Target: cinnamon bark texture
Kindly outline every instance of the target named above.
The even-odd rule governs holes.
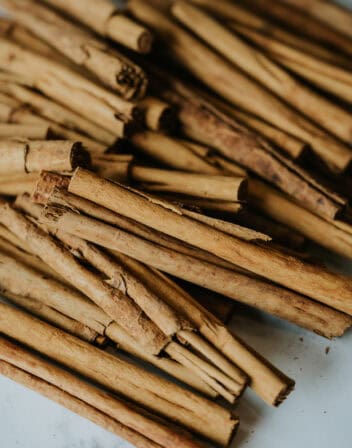
[[[175,210],[149,198],[140,193],[102,179],[86,170],[77,169],[69,184],[69,191],[100,204],[110,209],[176,238],[214,254],[232,263],[270,280],[289,288],[295,285],[295,289],[299,292],[349,314],[352,314],[352,288],[348,278],[307,263],[279,252],[268,247],[261,247],[225,234],[210,227],[180,214],[179,210]]]
[[[153,375],[138,367],[100,350],[43,322],[10,307],[4,304],[0,304],[1,312],[0,324],[1,332],[13,338],[59,363],[115,392],[120,394],[157,413],[167,417],[222,446],[227,446],[235,431],[238,421],[231,413],[218,405],[204,398],[187,391],[172,383]],[[21,321],[20,331],[15,329]],[[46,343],[50,338],[51,344]]]
[[[153,41],[153,37],[150,31],[128,17],[124,14],[110,2],[106,0],[98,0],[93,4],[88,0],[81,0],[72,4],[68,4],[64,1],[60,0],[45,0],[45,2],[66,13],[76,20],[80,21],[96,32],[113,40],[133,50],[143,53],[148,53],[151,49]]]
[[[24,372],[28,377],[37,378],[42,384],[46,384],[49,390],[56,390],[69,397],[95,410],[97,414],[106,415],[108,420],[115,421],[115,426],[125,428],[126,435],[135,433],[140,435],[134,439],[127,439],[135,445],[140,446],[137,438],[150,441],[151,445],[140,445],[144,446],[161,446],[166,448],[170,441],[177,446],[185,446],[192,448],[199,446],[186,432],[170,426],[163,422],[155,420],[140,409],[132,407],[113,395],[92,386],[61,368],[50,363],[36,354],[31,353],[16,343],[1,337],[0,342],[0,358],[3,365],[8,364],[22,372],[22,378],[25,378]],[[124,433],[119,434],[124,438]]]
[[[14,174],[39,172],[43,170],[62,171],[72,171],[78,166],[87,165],[90,159],[88,154],[79,143],[67,141],[34,141],[9,140],[0,142],[0,173],[6,175],[10,173]]]
[[[104,84],[113,89],[126,99],[136,99],[144,96],[147,82],[145,74],[138,66],[115,50],[110,49],[108,45],[97,39],[92,34],[67,20],[53,11],[31,0],[1,0],[1,4],[13,15],[16,20],[36,35],[76,64],[85,68],[99,78]]]
[[[26,139],[37,140],[46,140],[50,135],[50,127],[46,125],[28,125],[6,124],[0,124],[0,139],[22,138]]]

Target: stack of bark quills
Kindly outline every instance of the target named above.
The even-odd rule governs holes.
[[[1,338],[1,372],[19,382],[39,392],[125,438],[139,447],[160,447],[177,446],[198,447],[202,446],[189,433],[163,418],[163,414],[168,414],[169,418],[182,426],[190,428],[192,432],[199,433],[211,439],[220,446],[227,446],[236,429],[238,421],[231,413],[205,398],[187,391],[174,384],[147,372],[117,357],[104,352],[69,334],[10,306],[2,303],[0,307],[2,312],[1,321],[2,334],[13,339],[16,343]],[[99,387],[83,381],[81,377],[90,380]],[[14,330],[17,326],[22,327],[16,335]],[[35,352],[28,352],[27,347]],[[206,428],[201,428],[201,421]],[[53,343],[48,345],[49,338]],[[56,364],[50,364],[52,359]]]
[[[344,109],[305,86],[255,48],[249,45],[214,19],[202,9],[185,2],[174,2],[170,10],[157,1],[145,3],[131,0],[127,5],[133,15],[151,28],[161,39],[171,55],[180,62],[201,81],[228,101],[255,115],[288,133],[309,143],[313,149],[335,173],[342,173],[351,165],[351,152],[349,148],[351,126],[348,113]],[[204,43],[176,22],[178,20],[202,39]]]
[[[208,387],[231,401],[231,397],[242,392],[248,374],[251,385],[258,394],[269,403],[277,405],[286,397],[293,385],[292,381],[265,362],[242,342],[231,334],[221,322],[203,308],[182,290],[160,273],[153,269],[153,264],[149,267],[129,257],[127,253],[109,251],[108,255],[85,241],[73,232],[60,229],[57,213],[59,209],[66,210],[63,206],[58,207],[60,190],[55,196],[55,207],[51,206],[46,208],[39,221],[47,227],[52,235],[64,242],[75,254],[80,253],[85,261],[92,265],[110,279],[109,283],[133,294],[134,306],[140,306],[153,315],[153,301],[158,293],[158,313],[154,308],[155,320],[171,337],[170,330],[165,328],[165,308],[169,312],[183,317],[182,322],[186,322],[193,331],[184,327],[177,330],[175,334],[180,342],[189,344],[188,350],[179,343],[167,339],[151,351],[146,348],[145,329],[138,328],[139,337],[134,344],[136,347],[138,340],[150,359],[159,352],[166,353],[180,364],[197,374]],[[10,213],[18,224],[27,228],[22,238],[33,252],[38,255],[53,268],[53,260],[47,257],[48,247],[44,252],[34,241],[38,239],[31,234],[40,232],[33,224],[29,227],[29,221],[8,206],[4,204],[4,224],[15,233],[15,228],[7,220],[6,215]],[[121,221],[125,227],[134,228],[133,222],[117,215],[90,202],[66,193],[65,204],[70,200],[79,200],[74,209],[85,208],[92,209],[91,213],[102,213]],[[19,198],[15,205],[35,217],[37,211],[29,201]],[[124,346],[131,345],[131,335],[137,338],[130,329],[123,328],[126,323],[121,322],[121,314],[124,310],[119,307],[120,316],[115,316],[116,320],[129,336],[125,341],[118,341]],[[73,274],[72,265],[64,275],[65,280],[75,282],[74,286],[82,291],[82,280],[77,280],[77,270]],[[98,304],[108,307],[94,294],[85,287],[85,293]],[[134,294],[138,284],[140,294],[144,283],[144,291],[150,289],[153,293],[140,295]],[[135,284],[127,274],[129,268],[135,276]],[[147,247],[158,247],[155,243],[150,244],[145,240]],[[149,230],[143,226],[139,226],[141,233]],[[125,269],[121,280],[121,264]],[[89,223],[90,217],[81,214]],[[201,359],[196,356],[197,352],[202,354]],[[141,349],[132,348],[137,354]],[[125,231],[125,237],[122,241],[130,235]],[[159,234],[149,231],[153,234],[160,238]],[[133,325],[130,316],[129,326]],[[46,234],[45,240],[51,238]],[[107,313],[112,309],[105,308]],[[54,218],[50,224],[50,216]],[[103,222],[97,221],[103,226]]]

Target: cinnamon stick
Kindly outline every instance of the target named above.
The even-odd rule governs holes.
[[[115,396],[104,391],[99,390],[59,367],[53,365],[36,354],[31,353],[17,343],[11,342],[4,338],[0,338],[0,357],[2,361],[16,367],[29,374],[34,375],[47,383],[56,387],[64,393],[79,400],[97,410],[107,415],[113,420],[148,439],[155,442],[151,446],[161,446],[166,447],[171,439],[176,446],[185,446],[194,448],[200,445],[185,431],[179,430],[174,427],[168,426],[164,421],[153,419],[153,416],[137,408],[134,408]],[[137,443],[133,439],[132,443]]]
[[[148,129],[155,131],[159,131],[171,129],[173,124],[176,120],[176,116],[175,112],[169,104],[156,97],[148,96],[139,103],[139,105],[144,112],[145,118],[145,123]]]
[[[50,134],[50,128],[45,125],[39,125],[35,126],[31,125],[2,124],[1,124],[0,125],[0,139],[19,138],[24,138],[34,140],[46,140]]]
[[[285,255],[269,248],[263,248],[220,232],[204,224],[184,216],[176,211],[148,198],[137,192],[100,178],[88,171],[78,168],[72,178],[69,185],[69,191],[106,207],[157,230],[182,240],[190,244],[212,253],[232,263],[277,283],[290,288],[294,285],[296,291],[328,304],[347,313],[352,313],[351,290],[351,285],[348,277],[341,276]]]
[[[164,170],[140,166],[132,166],[130,171],[132,179],[140,185],[141,185],[143,190],[154,192],[169,192],[207,199],[234,202],[244,200],[246,195],[246,179],[242,177],[236,177],[213,175],[196,174],[179,171]]]
[[[88,0],[81,0],[72,4],[68,4],[61,0],[44,0],[48,3],[56,8],[61,10],[91,28],[98,33],[111,39],[131,49],[144,54],[150,52],[153,41],[153,37],[149,30],[139,24],[128,17],[112,4],[105,0],[99,0],[93,4]]]
[[[79,143],[67,141],[13,141],[9,140],[0,142],[0,154],[1,164],[0,173],[5,174],[14,173],[28,173],[39,172],[42,170],[50,169],[53,171],[72,171],[79,165],[86,165],[89,160],[88,153],[83,149]]]
[[[136,99],[144,96],[147,82],[145,74],[137,65],[115,50],[110,49],[108,45],[103,41],[96,39],[93,34],[67,20],[52,10],[31,0],[1,0],[1,4],[13,15],[16,20],[76,64],[83,67],[91,72],[107,86],[113,89],[126,99]]]
[[[38,173],[24,173],[22,174],[13,174],[5,176],[0,176],[0,192],[2,195],[15,196],[27,193],[31,194],[34,190],[38,179]]]
[[[100,350],[84,342],[22,312],[14,309],[4,304],[0,304],[1,313],[0,322],[1,332],[15,339],[20,342],[113,391],[121,394],[147,408],[166,417],[223,446],[227,446],[233,435],[238,421],[230,412],[206,399],[183,389],[176,385],[153,375],[138,367]],[[50,340],[50,345],[46,342]]]

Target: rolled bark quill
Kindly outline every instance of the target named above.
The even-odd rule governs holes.
[[[134,432],[140,436],[126,439],[138,447],[167,447],[171,439],[174,446],[195,448],[200,445],[185,432],[181,430],[177,432],[176,427],[169,426],[164,422],[153,420],[152,416],[125,403],[113,395],[92,386],[61,368],[52,364],[37,354],[33,354],[18,344],[1,337],[0,342],[0,356],[2,367],[5,363],[20,370],[24,378],[31,375],[35,378],[41,379],[42,383],[47,385],[48,389],[55,388],[63,394],[96,410],[97,414],[105,415],[107,419],[117,422],[122,428],[126,428],[126,434],[122,433],[117,434],[123,437]],[[139,438],[144,441],[142,445],[138,443]],[[6,372],[2,368],[2,373]]]
[[[118,290],[107,285],[102,279],[95,275],[85,268],[66,250],[47,234],[23,216],[14,210],[7,204],[3,204],[2,209],[2,214],[4,219],[14,217],[13,225],[21,229],[21,239],[27,242],[33,253],[38,256],[50,266],[86,295],[101,306],[107,313],[132,335],[152,354],[156,354],[160,352],[167,343],[168,339],[161,331],[142,311],[130,298]],[[10,228],[14,231],[14,226]]]
[[[326,337],[339,336],[351,325],[351,319],[345,315],[308,299],[293,292],[237,272],[223,268],[195,258],[162,248],[158,248],[136,237],[131,236],[117,229],[78,215],[68,211],[53,221],[54,211],[49,208],[44,222],[49,225],[54,226],[64,232],[71,232],[93,242],[132,257],[170,274],[220,293],[228,297],[258,308],[311,330]]]
[[[35,172],[33,173],[13,174],[4,176],[0,176],[0,194],[5,195],[11,196],[15,196],[27,193],[31,194],[35,189],[36,184],[38,180],[39,174]]]
[[[145,119],[145,123],[148,129],[155,131],[167,130],[172,128],[173,124],[176,120],[176,114],[172,107],[167,103],[156,97],[148,96],[139,103],[139,105],[144,112]]]
[[[104,42],[97,39],[87,31],[72,23],[53,11],[31,0],[1,0],[1,5],[14,16],[16,20],[79,66],[86,68],[95,75],[107,86],[113,89],[126,99],[137,99],[144,96],[147,82],[146,76],[138,66],[117,52],[110,49]]]
[[[64,105],[70,109],[108,130],[117,137],[125,135],[130,129],[132,119],[138,112],[136,105],[123,99],[76,73],[70,69],[49,59],[24,49],[4,39],[0,39],[1,46],[0,59],[0,67],[20,76],[24,72],[32,81],[32,85],[52,99]],[[81,108],[83,103],[85,107]]]
[[[8,175],[10,173],[28,173],[39,172],[43,170],[50,169],[54,171],[72,171],[79,165],[86,165],[89,160],[89,156],[79,143],[66,141],[29,141],[25,142],[8,140],[0,142],[0,174]]]
[[[43,322],[4,304],[0,304],[1,313],[0,322],[0,329],[2,333],[18,341],[92,380],[114,392],[118,393],[153,411],[174,421],[222,446],[228,446],[238,424],[238,420],[230,412],[206,399],[183,389],[176,385],[149,373],[140,368],[96,348]],[[13,330],[21,321],[21,329],[15,334]],[[46,343],[50,340],[51,344]]]
[[[150,31],[122,13],[112,4],[106,0],[101,0],[95,1],[93,5],[89,0],[82,0],[69,4],[62,0],[45,0],[45,2],[62,11],[91,28],[96,32],[117,42],[131,49],[144,54],[150,52],[153,41],[153,37]]]
[[[338,106],[313,92],[297,81],[280,67],[260,52],[251,47],[201,9],[181,0],[177,0],[172,6],[172,12],[175,17],[224,56],[274,93],[299,110],[331,133],[350,144],[352,129],[349,114]]]
[[[268,247],[263,248],[220,232],[204,224],[184,216],[178,211],[145,197],[141,194],[103,179],[83,169],[78,168],[70,181],[68,191],[83,197],[155,229],[212,253],[238,266],[291,289],[294,284],[297,291],[314,299],[330,305],[344,312],[352,314],[352,290],[350,278],[332,273],[283,254]],[[257,262],[262,259],[262,263]]]
[[[322,216],[334,218],[343,211],[347,204],[346,200],[319,183],[308,173],[300,168],[289,159],[283,156],[266,142],[261,139],[200,96],[194,93],[182,83],[172,80],[172,89],[165,90],[163,94],[174,104],[178,106],[179,112],[179,119],[182,125],[182,130],[188,137],[205,144],[213,145],[222,155],[247,168],[293,197],[307,208]]]
[[[344,53],[349,56],[352,56],[351,39],[347,36],[338,31],[333,27],[314,18],[298,7],[293,7],[284,1],[279,1],[275,2],[275,6],[268,10],[265,0],[245,0],[245,6],[275,20],[292,30],[301,34],[314,41],[321,42],[326,46]]]
[[[153,168],[138,166],[132,166],[130,172],[132,180],[142,187],[141,189],[153,192],[169,192],[176,193],[208,199],[224,201],[240,201],[245,200],[246,192],[246,179],[242,177],[219,176],[189,173],[178,171],[164,170]]]
[[[50,135],[50,128],[46,125],[26,125],[8,124],[4,124],[0,123],[0,139],[3,140],[3,139],[7,140],[13,138],[21,138],[33,140],[47,140]]]
[[[156,1],[146,3],[139,0],[129,0],[128,8],[134,16],[154,29],[168,42],[168,53],[178,60],[200,80],[228,101],[253,114],[258,116],[289,133],[311,144],[312,148],[328,165],[332,171],[341,173],[346,170],[351,163],[352,157],[351,152],[348,147],[325,132],[283,102],[257,83],[253,81],[235,66],[210,49],[182,28],[178,26],[152,4]],[[205,65],[207,70],[202,70]],[[219,78],[223,82],[218,82]]]

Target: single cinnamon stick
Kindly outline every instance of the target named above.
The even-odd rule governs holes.
[[[15,173],[27,173],[40,172],[41,170],[50,169],[53,171],[72,171],[79,165],[86,165],[89,160],[88,154],[79,143],[67,141],[13,141],[9,140],[0,142],[0,154],[1,164],[0,173],[4,174]]]
[[[142,311],[130,298],[116,289],[109,286],[100,278],[85,268],[66,250],[47,234],[6,203],[2,205],[1,216],[2,222],[14,233],[19,232],[18,236],[28,244],[34,254],[38,256],[52,268],[62,275],[68,281],[103,308],[112,318],[118,322],[146,348],[153,354],[159,353],[167,343],[168,339],[161,331]]]
[[[115,90],[118,94],[127,99],[136,99],[144,96],[147,82],[145,74],[138,66],[115,50],[110,49],[104,41],[96,39],[93,34],[67,20],[52,10],[31,0],[1,0],[1,4],[13,15],[16,20],[76,64],[90,71],[107,86]]]
[[[98,0],[93,4],[88,0],[81,0],[72,4],[68,4],[61,0],[44,0],[49,4],[62,11],[91,28],[98,33],[111,39],[131,49],[144,54],[149,53],[152,47],[153,37],[150,31],[122,13],[117,7],[105,0]]]
[[[352,313],[352,306],[351,283],[348,277],[341,276],[268,248],[263,248],[220,232],[208,226],[180,214],[171,208],[167,208],[163,205],[134,191],[100,178],[86,170],[78,168],[70,180],[69,191],[99,204],[164,233],[182,240],[190,244],[212,253],[232,263],[270,280],[289,288],[295,287],[296,291],[328,304],[347,313]]]
[[[245,199],[246,193],[246,179],[242,177],[236,177],[213,175],[196,174],[179,171],[164,170],[140,166],[132,166],[130,171],[132,179],[136,182],[141,185],[143,190],[161,192],[169,192],[202,198],[224,201],[241,201]]]
[[[133,156],[126,154],[120,154],[122,155],[114,154],[92,154],[92,165],[95,171],[101,176],[109,179],[115,181],[123,183],[128,183],[129,181],[131,171],[131,167],[133,160]]]
[[[139,103],[139,105],[144,112],[145,118],[145,123],[148,129],[154,131],[158,131],[167,130],[171,128],[176,120],[176,114],[172,107],[167,103],[156,97],[148,96]]]
[[[135,134],[131,136],[132,143],[143,153],[164,164],[172,168],[192,172],[197,172],[207,174],[215,174],[220,172],[215,168],[191,151],[181,143],[174,139],[166,135],[159,133],[148,131],[143,131]]]
[[[247,44],[201,9],[182,0],[177,0],[172,7],[172,12],[174,16],[216,50],[274,93],[330,132],[350,144],[352,130],[348,113],[343,109],[307,88],[262,53]]]
[[[240,202],[235,202],[212,200],[204,199],[195,197],[191,198],[182,195],[158,194],[162,197],[167,201],[171,202],[185,209],[189,208],[191,210],[203,210],[223,214],[235,215],[240,213],[242,211],[244,204]]]
[[[0,124],[0,139],[19,138],[24,138],[34,140],[46,140],[50,134],[50,128],[45,125],[28,125],[6,124]]]
[[[38,179],[38,173],[31,173],[27,174],[25,173],[23,174],[14,174],[0,177],[0,194],[5,195],[11,196],[15,196],[20,195],[26,193],[31,193],[33,192]]]
[[[218,405],[208,400],[183,389],[176,385],[145,371],[138,367],[100,350],[82,341],[9,306],[4,304],[0,304],[1,313],[0,322],[1,332],[15,339],[20,342],[113,391],[117,392],[138,403],[198,433],[223,446],[227,446],[233,435],[238,421],[231,413]],[[51,344],[46,343],[50,340]]]
[[[94,83],[61,64],[24,49],[1,38],[0,67],[20,76],[23,72],[32,81],[32,85],[51,98],[106,129],[116,136],[124,136],[130,126],[129,121],[139,112],[134,104],[123,99]],[[83,109],[82,104],[86,105]]]
[[[170,439],[177,445],[195,448],[198,445],[187,432],[167,425],[164,421],[153,419],[153,416],[138,408],[134,408],[115,396],[88,384],[60,367],[53,365],[36,354],[31,353],[23,347],[16,343],[1,337],[0,342],[0,356],[1,360],[30,374],[53,386],[75,398],[107,415],[113,420],[147,438],[157,442],[159,446],[167,447],[167,444]],[[137,442],[132,440],[134,444]]]
[[[344,171],[351,164],[352,156],[348,147],[322,130],[296,111],[289,107],[282,101],[252,80],[232,64],[210,49],[182,28],[178,26],[152,4],[156,1],[146,3],[140,0],[130,0],[127,6],[134,16],[154,29],[167,43],[169,52],[201,81],[228,101],[256,115],[291,134],[308,142],[316,152],[320,155],[333,171],[338,172]]]

